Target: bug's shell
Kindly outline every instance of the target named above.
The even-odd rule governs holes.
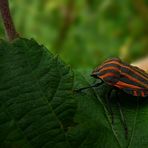
[[[146,72],[139,68],[123,62],[118,58],[113,58],[106,61],[101,65],[96,68],[92,73],[92,76],[96,78],[102,79],[105,82],[110,85],[118,88],[129,94],[133,95],[134,96],[147,97],[148,95],[148,75]]]

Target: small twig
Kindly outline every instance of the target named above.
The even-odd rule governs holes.
[[[7,34],[9,41],[13,41],[12,40],[18,37],[18,33],[16,31],[11,17],[9,7],[8,0],[0,0],[0,11],[3,21],[5,28],[5,30]]]
[[[63,21],[63,23],[60,29],[59,34],[55,42],[53,49],[55,49],[57,53],[61,50],[61,46],[62,46],[67,36],[69,30],[71,26],[75,19],[73,12],[74,14],[74,2],[73,0],[69,0],[67,5],[65,9],[65,15]]]

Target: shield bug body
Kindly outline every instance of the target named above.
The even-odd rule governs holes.
[[[147,97],[148,95],[148,74],[143,70],[137,67],[123,62],[118,58],[113,58],[106,61],[101,65],[96,68],[92,73],[91,76],[93,76],[95,78],[101,79],[102,81],[102,83],[93,85],[88,87],[81,88],[75,91],[79,91],[92,87],[96,87],[103,83],[104,82],[125,92],[134,96]]]
[[[124,63],[118,58],[114,58],[104,62],[101,66],[98,67],[93,71],[91,76],[98,78],[102,80],[106,83],[114,87],[116,87],[125,92],[134,96],[147,97],[148,95],[148,75],[146,72],[139,68],[126,63]]]

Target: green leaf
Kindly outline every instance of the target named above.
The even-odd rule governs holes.
[[[44,147],[69,148],[70,144],[67,138],[66,132],[69,125],[73,124],[73,116],[75,112],[76,106],[72,93],[73,81],[73,75],[69,67],[65,66],[59,59],[58,57],[54,57],[47,49],[42,46],[40,46],[33,40],[22,39],[18,39],[12,43],[8,43],[4,41],[1,41],[0,46],[0,147],[40,147],[38,148]]]
[[[118,97],[116,95],[116,91],[113,91],[109,99],[110,104],[113,111],[114,117],[114,123],[112,124],[111,118],[111,114],[108,110],[108,106],[105,100],[109,91],[113,88],[107,85],[108,84],[104,84],[96,88],[94,88],[80,92],[75,95],[78,103],[78,107],[77,112],[75,117],[75,121],[78,125],[69,130],[69,137],[73,146],[73,147],[86,148],[144,148],[148,148],[148,108],[147,106],[148,102],[147,98],[141,98],[137,99],[137,98],[126,94],[121,91]],[[77,73],[76,80],[76,86],[79,88],[85,86],[89,86],[92,82],[88,81],[88,76],[81,76],[80,73]],[[119,109],[120,109],[117,104],[118,102],[120,103],[122,112],[126,121],[128,129],[128,138],[125,137],[125,130],[121,119],[121,115]]]
[[[108,106],[105,101],[107,95],[111,88],[109,85],[104,84],[94,89],[94,88],[78,93],[73,93],[73,83],[75,84],[75,88],[83,87],[92,83],[92,79],[85,72],[85,76],[81,76],[81,74],[76,72],[74,76],[72,71],[57,57],[53,56],[45,47],[38,45],[34,40],[18,39],[11,43],[1,41],[0,46],[0,147],[5,148],[54,148],[148,148],[148,110],[147,106],[148,100],[141,98],[138,99],[121,92],[118,99],[113,91],[110,97],[110,101],[114,116],[114,123],[112,124],[110,112],[108,110]],[[125,131],[121,121],[121,117],[117,102],[120,99],[121,108],[125,118],[128,129],[128,139],[125,138]]]

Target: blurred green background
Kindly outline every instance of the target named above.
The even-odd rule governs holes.
[[[128,62],[134,61],[137,58],[145,56],[148,52],[148,0],[9,0],[13,19],[17,30],[22,37],[29,38],[33,38],[40,43],[45,45],[50,51],[54,53],[59,54],[62,59],[73,68],[78,69],[89,68],[93,68],[109,57],[119,57]],[[4,38],[4,32],[3,27],[1,22],[0,24],[0,38]]]

